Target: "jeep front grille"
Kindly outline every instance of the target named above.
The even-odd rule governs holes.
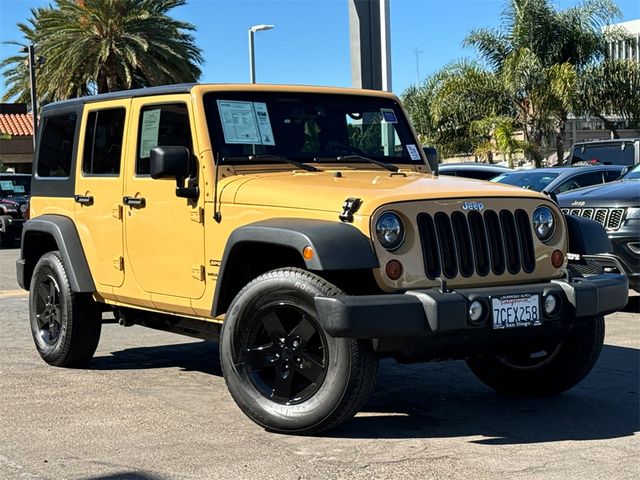
[[[581,209],[577,208],[567,209],[566,208],[561,210],[565,214],[570,214],[592,219],[603,225],[608,230],[616,230],[620,228],[624,217],[625,209],[623,208],[587,208]]]
[[[450,215],[440,211],[433,215],[426,213],[420,213],[417,219],[423,254],[425,273],[430,280],[443,276],[450,279],[460,275],[467,278],[475,274],[486,277],[491,271],[498,276],[507,271],[514,275],[522,271],[532,273],[535,268],[535,258],[532,233],[528,214],[521,208],[514,213],[508,210],[495,211],[489,210],[482,214],[477,211],[472,211],[467,214],[460,212],[455,212]]]

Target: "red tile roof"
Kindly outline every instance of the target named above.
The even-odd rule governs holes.
[[[8,134],[12,136],[33,136],[33,122],[31,114],[0,114],[0,134]]]

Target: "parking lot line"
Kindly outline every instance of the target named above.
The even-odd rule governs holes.
[[[20,297],[24,296],[28,296],[29,292],[21,289],[16,289],[18,290],[6,290],[0,291],[0,298]]]

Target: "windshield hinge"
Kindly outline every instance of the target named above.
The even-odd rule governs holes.
[[[191,211],[190,214],[191,221],[193,221],[197,223],[204,223],[204,209],[200,207],[197,207],[197,208]]]
[[[343,204],[343,212],[339,215],[339,219],[344,222],[353,222],[353,217],[362,204],[362,200],[359,198],[355,198],[351,197],[347,198]]]

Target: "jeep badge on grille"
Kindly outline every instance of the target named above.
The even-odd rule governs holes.
[[[484,204],[481,202],[473,202],[465,201],[462,205],[462,209],[465,210],[476,210],[480,211],[484,209]]]

